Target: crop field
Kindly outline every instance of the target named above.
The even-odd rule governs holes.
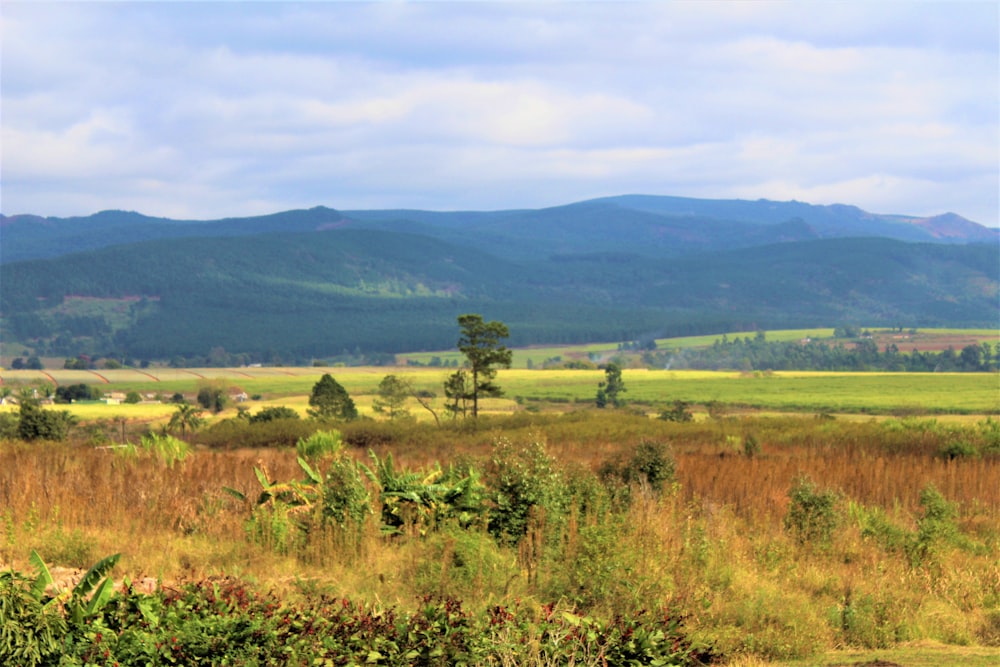
[[[979,344],[985,342],[995,345],[1000,342],[1000,331],[989,329],[956,329],[931,328],[921,329],[914,333],[880,330],[872,330],[873,339],[880,349],[893,344],[906,353],[912,350],[929,351],[941,351],[951,347],[957,350],[969,344]],[[598,344],[521,348],[514,349],[513,364],[514,368],[523,368],[529,365],[536,367],[555,359],[602,362],[619,353],[619,343],[602,343]],[[835,343],[833,327],[768,331],[764,333],[768,341],[777,342],[819,340]],[[656,339],[656,350],[673,350],[708,347],[723,338],[723,334],[705,335]],[[410,361],[425,365],[436,358],[442,362],[462,362],[461,354],[455,350],[409,353],[398,355],[401,364]],[[731,332],[724,335],[729,339],[754,337],[757,332]]]
[[[625,399],[654,411],[678,400],[704,406],[713,402],[731,407],[786,411],[863,413],[1000,414],[1000,375],[993,373],[872,373],[794,372],[752,373],[627,369],[622,373],[627,390]],[[322,373],[329,372],[362,404],[370,400],[382,378],[389,372],[410,380],[415,388],[442,396],[441,387],[450,370],[439,368],[351,367],[347,368],[169,369],[99,371],[105,382],[89,371],[61,370],[41,371],[3,371],[0,377],[6,387],[30,386],[34,383],[93,383],[106,392],[135,391],[165,400],[177,392],[193,397],[201,382],[220,381],[233,393],[245,392],[271,402],[307,396]],[[540,370],[512,369],[499,371],[498,378],[507,399],[492,401],[492,410],[509,413],[525,406],[544,404],[588,404],[594,399],[603,371],[554,369]],[[100,406],[88,406],[88,416]],[[118,410],[126,406],[106,406]]]

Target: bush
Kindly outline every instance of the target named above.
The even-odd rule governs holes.
[[[494,506],[490,514],[488,524],[490,533],[502,542],[515,543],[528,533],[530,521],[533,513],[538,520],[543,514],[545,521],[559,522],[563,517],[568,507],[569,497],[560,472],[542,443],[536,442],[516,450],[507,439],[500,439],[495,444],[487,483]]]
[[[974,458],[979,456],[979,452],[974,444],[964,441],[953,441],[940,450],[940,456],[948,460],[953,460],[959,458]]]
[[[283,447],[294,448],[299,440],[307,437],[317,430],[318,425],[310,420],[294,419],[280,419],[254,424],[242,419],[226,419],[200,431],[197,435],[192,437],[196,442],[211,447],[225,448],[244,447],[254,448],[273,447]]]
[[[614,499],[628,503],[631,498],[631,489],[636,488],[644,489],[656,495],[662,493],[664,486],[675,482],[676,466],[668,444],[658,441],[644,440],[634,447],[628,458],[619,457],[602,465],[598,474]]]
[[[45,605],[33,591],[30,580],[12,571],[0,573],[0,629],[0,664],[30,667],[46,664],[57,664],[63,652],[63,638],[67,630],[67,623],[55,605]]]
[[[293,420],[302,418],[294,409],[284,406],[273,406],[264,408],[256,413],[249,416],[248,420],[250,424],[257,424],[264,423],[281,419],[289,419]]]
[[[830,545],[834,531],[839,521],[836,509],[839,494],[830,490],[821,490],[808,478],[799,478],[788,492],[788,496],[791,502],[785,518],[785,526],[793,535],[800,544],[810,544],[823,547]]]
[[[674,400],[672,407],[662,410],[658,417],[660,420],[676,422],[691,422],[693,419],[693,415],[689,409],[690,403],[680,400]]]
[[[322,488],[322,519],[343,528],[349,525],[360,526],[372,513],[370,493],[357,463],[345,457],[340,457],[333,461],[325,477]]]
[[[66,438],[72,425],[76,424],[76,418],[67,411],[44,410],[35,400],[23,400],[20,406],[18,428],[18,437],[25,441],[42,440],[61,441]]]

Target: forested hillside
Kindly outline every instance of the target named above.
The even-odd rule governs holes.
[[[40,355],[98,354],[136,360],[242,355],[239,360],[297,362],[348,354],[376,356],[394,352],[451,348],[455,342],[455,316],[475,311],[510,325],[512,344],[569,343],[766,328],[832,326],[845,322],[892,326],[996,326],[999,262],[996,244],[915,244],[886,239],[821,239],[668,257],[609,249],[598,241],[588,252],[562,252],[536,237],[534,242],[551,249],[546,257],[501,258],[500,253],[397,230],[361,229],[333,224],[322,231],[169,239],[122,245],[46,259],[4,263],[0,269],[4,345],[23,345]]]

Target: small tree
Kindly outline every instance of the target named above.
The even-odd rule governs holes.
[[[314,386],[310,395],[309,404],[312,408],[307,411],[311,417],[322,420],[352,420],[357,418],[358,414],[355,404],[345,389],[329,374],[324,374]]]
[[[384,377],[380,383],[377,391],[378,397],[373,400],[373,408],[375,412],[387,415],[390,421],[410,416],[409,410],[405,406],[406,401],[413,392],[410,383],[406,380],[390,373]]]
[[[605,368],[605,380],[600,382],[596,398],[596,404],[598,408],[604,408],[609,404],[616,408],[624,406],[624,400],[619,395],[627,391],[623,382],[621,369],[619,365],[613,362],[609,362]]]
[[[502,389],[493,382],[496,375],[495,366],[510,368],[513,352],[499,342],[509,337],[509,331],[506,325],[498,321],[484,322],[482,316],[477,314],[466,314],[457,317],[461,332],[457,347],[466,357],[468,365],[471,370],[471,411],[473,419],[478,417],[478,404],[480,396],[490,396],[497,397],[502,395]]]
[[[221,412],[225,407],[228,399],[224,385],[221,381],[201,382],[196,399],[199,404],[205,409],[217,413]]]
[[[444,384],[444,391],[446,399],[445,409],[454,417],[460,414],[464,417],[467,415],[468,404],[472,397],[472,393],[470,381],[468,375],[465,370],[460,369],[448,377]]]
[[[190,404],[184,403],[180,403],[168,423],[167,429],[172,431],[180,428],[182,439],[185,435],[187,430],[195,431],[204,422],[200,415],[202,411]]]
[[[23,392],[20,401],[18,431],[18,437],[25,441],[40,440],[62,441],[67,437],[70,427],[76,423],[76,419],[67,411],[55,411],[42,408],[38,399],[29,396],[28,392]]]

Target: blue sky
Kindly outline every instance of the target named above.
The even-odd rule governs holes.
[[[997,227],[1000,190],[1000,17],[996,2],[557,2],[49,3],[3,1],[2,8],[0,212],[66,216],[117,208],[176,218],[210,219],[324,205],[340,209],[409,207],[443,210],[539,207],[626,193],[854,204],[873,212],[930,215],[949,211]]]

